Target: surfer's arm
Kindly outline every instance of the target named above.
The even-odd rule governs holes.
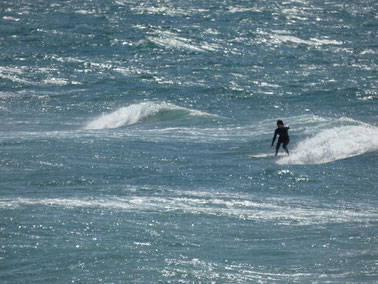
[[[277,135],[277,130],[275,130],[272,142],[271,146],[272,148]]]

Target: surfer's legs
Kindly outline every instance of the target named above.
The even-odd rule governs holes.
[[[275,156],[279,155],[278,154],[279,149],[282,142],[278,141],[276,145],[276,151]]]
[[[288,143],[289,145],[289,140],[285,141],[280,141],[280,139],[277,143],[276,147],[276,151],[275,156],[279,155],[278,154],[279,149],[281,145],[282,144],[283,144],[283,148],[289,156],[289,151],[287,147]]]
[[[283,143],[283,148],[286,152],[289,156],[289,151],[287,147],[288,144],[290,140],[288,140]]]
[[[285,150],[288,155],[289,155],[289,151],[286,146],[283,146],[284,151]]]

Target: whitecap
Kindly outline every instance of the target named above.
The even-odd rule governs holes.
[[[360,125],[352,125],[335,127],[321,131],[315,135],[299,143],[289,156],[281,158],[276,162],[279,164],[322,164],[344,159],[372,152],[378,151],[378,128],[361,122]]]

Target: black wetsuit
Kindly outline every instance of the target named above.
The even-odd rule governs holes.
[[[286,147],[288,144],[290,140],[288,133],[288,131],[289,127],[283,127],[281,128],[279,127],[275,130],[272,142],[272,146],[273,145],[277,135],[278,133],[279,137],[276,148],[278,150],[281,144],[283,143],[283,147],[287,148]]]

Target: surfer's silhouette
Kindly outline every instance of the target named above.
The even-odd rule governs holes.
[[[285,153],[289,154],[289,149],[288,151],[287,146],[290,141],[289,134],[288,136],[288,131],[289,127],[285,127],[283,121],[281,120],[277,120],[277,129],[275,130],[272,142],[271,147],[273,147],[277,134],[279,135],[278,141],[276,145],[276,149],[275,156],[277,156],[279,149],[281,144],[283,144],[283,149],[287,152]]]

